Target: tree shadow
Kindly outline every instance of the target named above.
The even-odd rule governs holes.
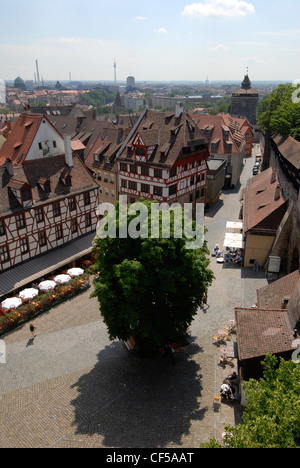
[[[82,376],[74,385],[78,391],[78,396],[71,403],[74,407],[76,434],[101,435],[102,445],[108,447],[131,448],[141,448],[162,447],[169,444],[182,445],[182,437],[190,432],[191,420],[202,420],[208,408],[200,408],[198,400],[202,390],[200,367],[192,358],[194,352],[200,352],[195,343],[185,348],[183,352],[175,354],[175,365],[166,357],[162,356],[140,359],[129,353],[122,342],[114,342],[109,346],[105,347],[98,355],[98,361],[94,368],[87,374]]]

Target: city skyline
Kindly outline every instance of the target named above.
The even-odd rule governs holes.
[[[297,23],[300,11],[299,1],[291,0],[273,0],[271,17],[269,3],[265,0],[204,0],[194,3],[190,0],[177,0],[162,2],[155,0],[151,3],[132,0],[125,2],[118,0],[86,0],[84,9],[79,1],[42,1],[30,0],[23,2],[16,0],[13,10],[6,2],[0,0],[1,14],[0,49],[0,79],[13,80],[19,75],[25,80],[34,80],[36,59],[39,63],[40,79],[68,81],[70,73],[74,81],[114,81],[114,60],[116,64],[117,81],[123,81],[131,74],[139,81],[205,81],[207,77],[214,81],[241,81],[248,67],[251,81],[292,81],[300,78],[299,51],[300,28]]]

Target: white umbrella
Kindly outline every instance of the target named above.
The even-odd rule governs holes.
[[[47,280],[42,282],[38,285],[39,289],[44,290],[50,290],[55,288],[56,286],[56,285],[55,281],[49,280]]]
[[[71,279],[71,276],[63,274],[59,274],[61,275],[57,275],[54,279],[55,282],[59,284],[64,284],[68,283]]]
[[[13,297],[14,298],[9,298],[5,300],[1,303],[2,308],[9,310],[10,309],[15,309],[21,305],[22,303],[21,299]]]
[[[29,289],[25,289],[19,293],[19,297],[24,300],[28,300],[32,299],[38,295],[39,293],[37,289],[33,288],[27,288]]]
[[[79,276],[83,274],[84,272],[84,270],[80,268],[72,268],[67,271],[67,273],[68,275],[73,276]]]

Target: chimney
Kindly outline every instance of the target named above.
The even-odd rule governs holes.
[[[183,103],[179,102],[177,102],[176,107],[175,114],[175,118],[176,118],[180,117],[183,112]]]
[[[276,183],[277,178],[277,174],[275,169],[273,169],[271,176],[271,181],[270,181],[272,185],[275,181]]]
[[[279,184],[276,186],[274,198],[275,201],[279,200],[279,199],[281,195],[281,188]]]
[[[290,301],[291,297],[287,297],[287,296],[283,298],[282,303],[282,308],[283,310],[287,309],[288,302]]]
[[[69,135],[64,135],[64,139],[65,155],[65,159],[66,165],[70,167],[71,169],[73,166],[73,155],[71,145],[71,136]]]

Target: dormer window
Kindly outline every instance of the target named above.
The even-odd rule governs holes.
[[[72,185],[72,178],[69,173],[65,178],[65,183],[66,187],[70,188]]]
[[[32,200],[32,196],[31,189],[29,188],[23,188],[21,191],[22,201],[25,202]]]
[[[44,185],[44,191],[47,195],[48,194],[51,192],[51,186],[50,181],[46,181]]]

